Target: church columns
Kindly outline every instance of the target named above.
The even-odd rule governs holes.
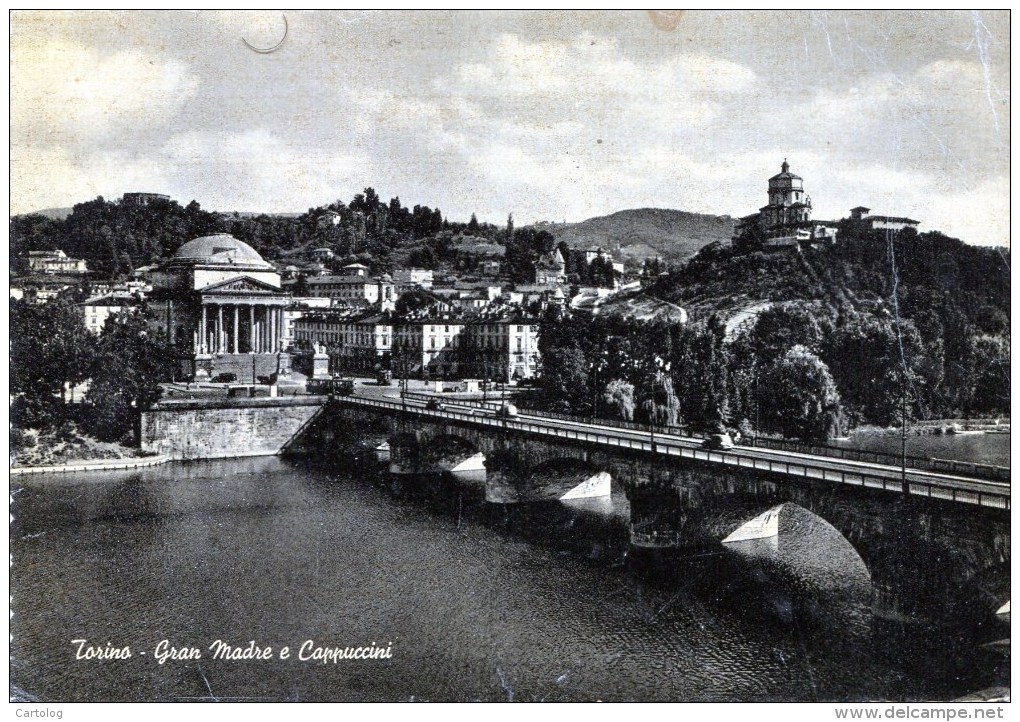
[[[279,333],[279,328],[278,309],[274,307],[271,307],[271,323],[270,328],[271,342],[269,351],[272,353],[276,351],[279,343],[278,339]]]
[[[255,353],[262,353],[264,330],[264,323],[259,317],[259,307],[253,306],[256,317],[256,326]]]
[[[254,302],[220,303],[211,299],[200,304],[200,310],[193,329],[194,352],[198,354],[265,354],[276,353],[280,350],[284,329],[284,310],[280,305]]]
[[[215,343],[215,353],[224,353],[224,337],[225,337],[223,321],[223,306],[218,304],[217,306],[218,314],[218,322],[216,331],[217,331]]]
[[[208,341],[207,336],[207,305],[203,303],[201,307],[201,311],[200,328],[198,333],[196,353],[206,353],[207,345]]]

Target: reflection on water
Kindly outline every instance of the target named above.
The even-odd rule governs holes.
[[[967,650],[932,656],[926,652],[938,634],[917,628],[892,650],[880,651],[870,620],[866,572],[851,547],[826,524],[794,506],[784,511],[778,540],[688,559],[629,549],[627,501],[616,487],[612,498],[507,506],[485,504],[483,478],[400,478],[268,458],[164,466],[133,472],[15,479],[12,538],[12,683],[20,695],[46,700],[180,700],[200,698],[324,701],[437,700],[668,700],[672,701],[946,699],[986,685],[990,667]],[[216,640],[296,649],[308,639],[321,646],[393,645],[391,660],[346,660],[333,666],[280,658],[246,662],[209,659],[207,648]],[[73,639],[130,646],[135,655],[127,660],[74,660]],[[154,662],[153,649],[162,640],[203,650],[201,660]]]

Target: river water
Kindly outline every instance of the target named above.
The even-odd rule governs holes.
[[[1010,466],[1010,433],[975,433],[971,434],[928,435],[908,434],[906,441],[906,452],[908,456],[927,458],[949,459],[1001,466]],[[902,453],[902,437],[896,433],[878,435],[871,433],[852,434],[849,439],[831,442],[835,445],[886,453],[898,456]]]
[[[796,507],[783,517],[779,540],[750,542],[687,562],[629,550],[626,499],[615,490],[613,499],[505,507],[485,504],[478,479],[392,477],[368,471],[368,463],[293,461],[271,458],[168,465],[131,472],[23,477],[13,479],[11,692],[16,698],[43,701],[164,701],[209,699],[291,701],[766,701],[947,699],[1008,680],[1008,661],[968,640],[919,625],[889,632],[870,615],[868,572],[847,542],[827,524]],[[388,659],[299,660],[314,648],[372,646],[390,650]],[[218,639],[236,648],[272,647],[271,659],[215,659],[209,648]],[[131,648],[130,659],[79,659],[75,639],[83,646]],[[197,648],[202,658],[156,661],[160,641],[177,649]]]

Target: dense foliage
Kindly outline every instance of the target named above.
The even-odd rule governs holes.
[[[29,428],[45,430],[56,429],[68,423],[77,423],[103,441],[130,441],[140,412],[157,401],[161,390],[159,384],[172,379],[175,356],[173,350],[162,337],[149,331],[149,319],[145,311],[111,316],[99,337],[88,332],[77,309],[66,303],[37,304],[12,299],[10,309],[11,335],[10,371],[12,404],[12,429],[16,441],[19,430]],[[70,404],[67,390],[88,381],[90,385],[83,404]]]
[[[103,276],[115,277],[129,274],[133,269],[173,254],[180,245],[193,238],[223,230],[220,216],[204,211],[194,201],[183,207],[173,200],[155,200],[146,206],[107,201],[101,197],[76,205],[65,220],[55,220],[39,215],[14,216],[10,222],[10,248],[12,269],[24,265],[24,254],[34,250],[62,250],[72,257],[86,259],[89,269]]]
[[[882,234],[856,233],[849,227],[839,243],[831,247],[766,253],[761,248],[709,246],[679,270],[661,278],[651,292],[691,310],[692,323],[686,326],[644,323],[621,317],[550,315],[542,325],[543,388],[558,409],[580,414],[598,413],[627,418],[620,384],[632,385],[634,417],[646,421],[668,409],[667,380],[682,424],[707,432],[723,427],[750,429],[818,440],[861,424],[898,425],[905,411],[909,419],[934,419],[1009,413],[1009,292],[1008,251],[968,246],[940,234],[905,232],[892,242]],[[755,307],[742,324],[725,325],[721,319]]]

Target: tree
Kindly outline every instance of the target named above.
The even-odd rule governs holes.
[[[511,212],[508,216],[506,234],[506,238],[505,245],[509,245],[513,242],[514,236],[514,228],[513,215]]]
[[[661,426],[678,426],[680,419],[680,404],[673,388],[672,380],[667,376],[659,374],[653,384],[642,406],[646,413],[650,422],[654,425]]]
[[[588,404],[589,372],[590,364],[584,352],[579,347],[571,345],[566,347],[559,347],[542,354],[542,380],[543,388],[549,400],[556,406],[568,412],[583,413],[587,410]]]
[[[63,422],[65,384],[73,386],[86,381],[92,357],[95,351],[95,337],[86,330],[80,312],[74,307],[60,301],[40,305],[23,300],[12,300],[10,307],[10,392],[15,403],[11,413],[15,425],[46,428]]]
[[[474,212],[471,217],[466,229],[469,234],[473,235],[477,235],[480,229],[479,227],[479,223]]]
[[[839,394],[828,368],[818,357],[802,346],[795,346],[768,368],[763,376],[762,395],[762,415],[765,428],[790,437],[808,440],[823,440],[835,435],[839,428],[841,415]]]
[[[614,379],[606,386],[603,398],[609,408],[613,410],[617,416],[627,421],[633,421],[635,405],[633,384],[621,379]]]
[[[134,430],[134,442],[138,441],[140,413],[150,408],[160,398],[162,391],[160,384],[172,380],[175,360],[174,348],[160,335],[152,333],[149,328],[151,319],[145,310],[135,313],[128,312],[116,314],[108,319],[100,338],[91,371],[92,380],[87,397],[93,408],[93,428],[99,438],[114,441],[122,441]]]

